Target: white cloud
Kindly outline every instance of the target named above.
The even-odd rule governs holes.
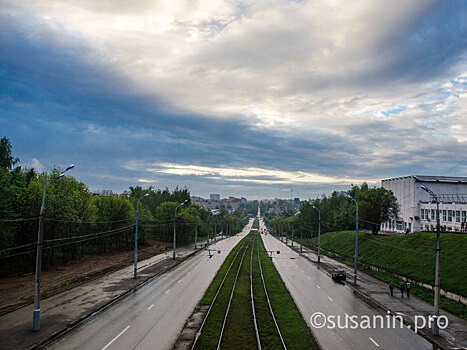
[[[142,171],[183,176],[207,177],[231,181],[269,184],[318,183],[329,184],[371,182],[377,177],[369,170],[394,169],[397,165],[430,164],[437,170],[453,146],[462,151],[467,139],[467,82],[467,63],[461,25],[451,23],[433,10],[433,6],[445,6],[433,1],[404,0],[387,2],[364,0],[303,1],[275,0],[266,2],[229,0],[177,1],[172,0],[124,2],[33,0],[26,2],[12,1],[0,10],[1,14],[22,23],[31,40],[50,43],[66,52],[79,53],[79,59],[118,78],[122,90],[162,103],[173,111],[187,116],[235,120],[241,126],[270,135],[284,144],[284,154],[297,148],[295,144],[316,145],[316,151],[291,153],[291,158],[316,153],[324,162],[319,171],[291,172],[286,169],[296,169],[285,159],[270,165],[272,169],[230,166],[204,167],[199,159],[187,164],[185,159],[174,159],[174,164],[164,163],[141,167]],[[116,130],[114,137],[150,140],[172,144],[171,151],[183,142],[157,124],[157,131]],[[89,138],[105,135],[109,128],[97,123],[88,125]],[[359,180],[360,175],[338,176],[334,174],[362,174],[368,170],[370,179]],[[199,145],[206,140],[194,134],[189,142]],[[138,118],[122,112],[130,124]],[[151,181],[139,173],[140,182]],[[335,164],[339,162],[344,163],[338,170]],[[342,150],[336,150],[335,139]],[[330,161],[325,156],[339,158]],[[168,118],[177,116],[167,112]]]
[[[366,182],[375,183],[379,180],[373,179],[357,179],[332,177],[308,172],[296,171],[298,172],[275,169],[257,168],[252,167],[244,168],[235,168],[226,166],[220,167],[212,167],[187,164],[161,163],[146,164],[139,162],[131,162],[125,166],[125,168],[135,170],[143,170],[150,173],[155,173],[182,176],[190,176],[203,177],[230,182],[247,182],[261,184],[274,184],[295,185],[318,184],[329,184],[340,185]]]
[[[394,87],[391,76],[370,85],[371,77],[385,74],[385,68],[396,60],[393,41],[409,33],[411,27],[432,4],[428,1],[377,2],[365,0],[350,3],[345,1],[299,2],[280,0],[264,3],[245,1],[168,1],[139,1],[135,4],[120,4],[50,1],[44,7],[43,2],[28,2],[27,6],[16,4],[17,8],[33,17],[59,45],[81,44],[83,48],[83,59],[102,66],[125,78],[133,91],[151,95],[168,102],[175,110],[220,118],[238,118],[245,122],[253,120],[252,127],[264,127],[277,130],[289,129],[318,128],[327,133],[345,133],[347,126],[365,122],[385,110],[398,107],[402,99],[405,103],[421,104],[427,95],[437,95],[437,89],[429,84],[413,84],[408,81],[399,81]],[[36,34],[46,35],[38,29]]]
[[[30,167],[34,169],[37,173],[42,173],[44,170],[45,172],[45,166],[36,158],[32,158],[29,164]]]

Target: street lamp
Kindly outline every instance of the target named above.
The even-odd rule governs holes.
[[[137,270],[138,252],[138,232],[139,212],[139,203],[143,198],[148,196],[149,194],[150,193],[146,193],[137,200],[136,212],[135,237],[135,241],[134,260],[134,279],[138,278],[137,277]]]
[[[300,252],[302,252],[302,230],[300,230],[300,235],[301,233],[300,237],[301,239],[300,248]],[[294,214],[294,216],[301,215],[301,212],[300,211],[296,211],[298,212]],[[293,246],[293,226],[292,228],[292,248]],[[303,217],[302,220],[303,222]]]
[[[434,313],[435,321],[433,324],[433,335],[439,335],[438,319],[440,311],[439,312],[440,292],[440,228],[439,205],[439,197],[431,190],[422,184],[421,189],[427,192],[432,196],[436,203],[436,219],[437,223],[436,236],[436,255],[435,278],[434,301]],[[414,178],[418,181],[421,181],[417,178]]]
[[[355,245],[354,264],[354,285],[357,286],[358,270],[358,203],[355,198],[351,197],[348,193],[344,192],[343,191],[344,195],[345,195],[353,201],[355,202],[356,206],[356,241]]]
[[[198,206],[198,208],[196,210],[196,216],[195,233],[195,241],[194,248],[196,251],[197,246],[197,242],[198,228],[198,216],[199,210],[202,208]]]
[[[320,263],[320,241],[321,225],[321,221],[320,210],[314,205],[311,206],[318,211],[318,263]]]
[[[41,270],[42,260],[43,238],[43,231],[45,208],[45,203],[46,191],[49,185],[56,181],[64,176],[65,172],[74,168],[74,165],[70,165],[63,171],[58,175],[51,180],[46,182],[44,187],[41,206],[40,211],[39,221],[38,236],[36,252],[36,258],[35,281],[34,301],[33,320],[33,331],[40,331],[40,288]]]
[[[176,255],[176,218],[177,210],[179,207],[184,205],[187,201],[186,199],[185,201],[180,204],[175,208],[174,221],[174,226],[173,243],[173,258],[175,261]]]

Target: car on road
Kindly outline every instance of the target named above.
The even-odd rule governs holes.
[[[332,279],[335,281],[345,281],[346,279],[346,275],[344,270],[340,269],[335,269],[331,274]]]

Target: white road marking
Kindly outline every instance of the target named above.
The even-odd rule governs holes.
[[[154,306],[154,304],[153,304],[147,308],[149,310],[153,308]]]
[[[186,275],[188,275],[192,272],[187,272]]]
[[[311,277],[309,276],[306,277],[310,280],[311,280]]]
[[[106,349],[116,340],[126,331],[131,327],[129,326],[128,326],[123,330],[114,338],[103,348],[101,349],[104,350]]]
[[[170,291],[170,289],[166,291],[165,294],[168,294]]]
[[[181,281],[181,279],[176,282],[178,283],[182,282]]]
[[[318,285],[315,286],[319,289],[321,287]]]
[[[373,338],[369,337],[370,340],[378,347],[379,347],[379,345]]]
[[[328,298],[331,302],[332,301],[334,300],[332,298],[328,296]]]

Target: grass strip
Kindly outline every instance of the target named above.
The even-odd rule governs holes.
[[[253,287],[255,307],[261,344],[263,349],[283,349],[282,344],[269,309],[260,274],[259,263],[261,261],[265,281],[275,315],[288,349],[319,349],[310,329],[300,313],[287,289],[266,251],[257,231],[250,231],[249,235],[243,239],[248,239],[247,244],[239,254],[245,254],[245,259],[240,267],[240,257],[235,260],[206,321],[201,334],[196,344],[196,349],[215,349],[216,347],[236,273],[239,266],[239,273],[221,345],[221,349],[257,349],[257,343],[252,310],[250,292],[250,264],[252,264]],[[217,275],[212,289],[216,291],[220,283]],[[229,256],[224,264],[229,265],[233,258]],[[207,297],[202,300],[212,300],[212,290]],[[222,270],[225,276],[226,268],[221,268],[219,273],[223,279]],[[259,245],[259,257],[258,257],[256,245]],[[255,249],[252,260],[250,257],[253,249]],[[237,250],[233,250],[230,255],[235,255]]]
[[[224,320],[224,316],[228,306],[231,291],[234,284],[238,268],[247,247],[249,236],[244,237],[229,254],[222,265],[202,300],[200,304],[209,305],[213,303],[209,314],[206,320],[201,334],[196,343],[195,349],[217,349],[217,344]],[[214,296],[219,289],[219,294],[213,304]],[[220,289],[219,288],[224,277],[226,277],[224,283]],[[230,264],[232,265],[229,271]]]
[[[268,255],[261,240],[260,243],[260,259],[269,296],[273,310],[288,349],[319,349],[319,347],[311,332],[311,331],[294,302],[289,292],[276,269],[271,259]],[[270,347],[279,349],[280,347]],[[261,338],[263,336],[260,331]]]
[[[258,250],[262,243],[261,238],[256,234],[257,245],[253,254],[253,286],[255,306],[258,325],[262,348],[267,349],[283,349],[281,340],[268,305],[266,293],[263,286],[263,282],[261,276],[261,271],[259,266],[260,260],[259,256],[265,252],[259,249],[260,254],[258,254]]]
[[[250,288],[250,257],[255,243],[254,234],[250,233],[248,244],[243,262],[241,265],[235,289],[229,314],[228,315],[223,339],[221,343],[221,348],[230,350],[245,349],[258,349],[251,305]]]

